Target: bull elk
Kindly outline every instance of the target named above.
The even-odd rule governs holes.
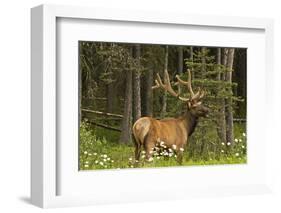
[[[206,117],[209,111],[208,108],[203,106],[201,101],[204,96],[205,92],[199,88],[198,92],[194,93],[192,88],[191,81],[191,73],[188,69],[188,81],[183,81],[177,74],[176,76],[177,82],[175,83],[179,86],[186,86],[190,94],[189,98],[182,97],[179,93],[175,92],[171,85],[168,72],[165,69],[164,76],[164,84],[162,81],[158,73],[155,81],[156,85],[151,88],[154,89],[162,89],[186,104],[186,109],[185,113],[181,116],[176,118],[167,118],[160,120],[158,120],[152,117],[144,117],[140,118],[134,123],[133,128],[133,133],[135,140],[135,158],[136,162],[139,160],[141,152],[142,147],[144,147],[145,153],[145,159],[149,161],[152,160],[152,153],[154,149],[158,146],[159,142],[163,143],[168,149],[172,149],[176,152],[178,161],[180,164],[182,161],[182,157],[183,151],[187,143],[189,138],[193,133],[198,122],[199,117]]]

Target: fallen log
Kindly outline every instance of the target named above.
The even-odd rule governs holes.
[[[97,111],[86,109],[81,109],[81,111],[86,112],[97,114],[102,115],[112,116],[115,117],[123,118],[123,116],[119,114],[109,113],[105,112]]]
[[[236,122],[242,122],[240,123],[246,122],[246,119],[242,118],[233,118],[233,121]]]
[[[114,127],[99,123],[96,122],[91,120],[92,121],[87,121],[91,124],[94,125],[107,129],[114,131],[122,132],[121,131],[121,129]]]

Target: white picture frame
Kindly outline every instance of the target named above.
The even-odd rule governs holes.
[[[261,32],[261,37],[257,36],[256,42],[263,42],[262,53],[257,53],[261,67],[253,65],[250,70],[257,69],[257,84],[261,82],[262,86],[250,82],[250,96],[249,103],[252,110],[257,102],[259,106],[249,115],[252,120],[253,125],[256,125],[254,112],[260,112],[266,108],[265,104],[272,104],[273,100],[269,94],[273,77],[273,21],[269,19],[264,19],[233,17],[222,17],[198,15],[157,13],[145,11],[127,11],[108,9],[67,6],[42,5],[31,9],[31,21],[32,25],[31,36],[32,72],[31,135],[31,203],[44,208],[53,207],[100,204],[101,203],[134,202],[149,200],[175,199],[202,196],[262,193],[271,191],[271,174],[269,160],[260,164],[259,157],[263,146],[259,145],[253,149],[257,154],[252,154],[255,164],[250,162],[249,167],[239,166],[226,167],[217,166],[210,168],[191,169],[183,168],[167,168],[142,170],[104,171],[84,173],[82,178],[71,167],[68,173],[60,175],[65,165],[62,156],[69,156],[74,149],[60,147],[63,151],[59,153],[57,144],[58,134],[57,130],[58,108],[58,90],[61,82],[57,80],[58,58],[58,30],[60,20],[76,20],[99,21],[99,25],[105,25],[107,21],[118,28],[127,23],[147,25],[152,24],[161,30],[165,28],[168,32],[178,27],[192,26],[201,30],[217,30],[222,32],[245,31],[251,31]],[[113,184],[109,184],[113,193],[107,194],[97,187],[95,193],[87,194],[87,190],[92,191],[91,186],[87,189],[85,183],[82,191],[77,188],[75,181],[88,182],[94,178],[101,181],[109,181],[113,176],[122,182],[123,177],[130,178],[143,179],[150,176],[156,178],[163,177],[173,179],[179,177],[189,177],[195,180],[191,186],[183,182],[181,187],[172,181],[164,190],[160,190],[161,182],[147,194],[142,189],[147,190],[143,184],[140,189],[136,191],[132,188],[134,184],[129,184],[112,190]],[[253,171],[248,178],[244,176],[237,176],[238,181],[230,183],[225,182],[201,186],[196,181],[197,176],[201,174],[203,176],[215,174],[230,177],[242,171],[246,172],[253,167]],[[270,117],[264,117],[268,122],[264,136],[260,138],[253,136],[251,140],[266,141],[265,147],[270,150],[270,129]],[[255,88],[267,99],[266,103],[259,103],[253,96]],[[162,41],[156,40],[154,42],[174,44],[174,42],[163,35]],[[194,38],[193,44],[204,44],[203,38]],[[218,45],[225,39],[221,41],[210,40],[209,47]],[[67,191],[62,193],[59,190],[63,184]],[[268,160],[269,156],[268,150],[264,155]],[[70,157],[74,162],[77,156]],[[263,174],[261,178],[253,176]],[[72,36],[79,35],[74,33],[70,37],[76,39]],[[244,43],[236,43],[244,47]],[[79,191],[79,193],[71,193],[71,191]],[[175,44],[183,41],[179,39]],[[140,41],[138,37],[134,42]],[[123,39],[128,42],[128,37]],[[70,26],[67,30],[73,30]],[[254,126],[259,130],[260,126]],[[98,173],[100,177],[94,177]],[[236,45],[235,40],[232,44]],[[247,40],[256,40],[251,38]]]

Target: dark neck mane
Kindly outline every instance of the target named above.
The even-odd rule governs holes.
[[[183,115],[185,116],[183,116],[186,121],[186,126],[188,134],[188,136],[191,136],[194,131],[196,126],[197,126],[198,121],[198,117],[197,117],[193,115],[188,111]]]

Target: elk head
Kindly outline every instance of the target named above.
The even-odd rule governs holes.
[[[201,88],[200,87],[196,93],[193,92],[193,91],[191,83],[191,73],[189,69],[188,70],[188,81],[185,81],[180,78],[179,75],[176,75],[177,83],[176,81],[175,85],[188,87],[187,88],[190,94],[190,98],[182,97],[179,93],[175,92],[171,85],[169,77],[167,70],[164,71],[164,84],[162,81],[158,72],[156,77],[155,84],[157,84],[151,88],[153,89],[161,88],[181,101],[185,102],[186,104],[187,109],[190,113],[196,117],[206,117],[210,109],[202,105],[202,98],[204,97],[205,93],[205,92],[201,90]]]

